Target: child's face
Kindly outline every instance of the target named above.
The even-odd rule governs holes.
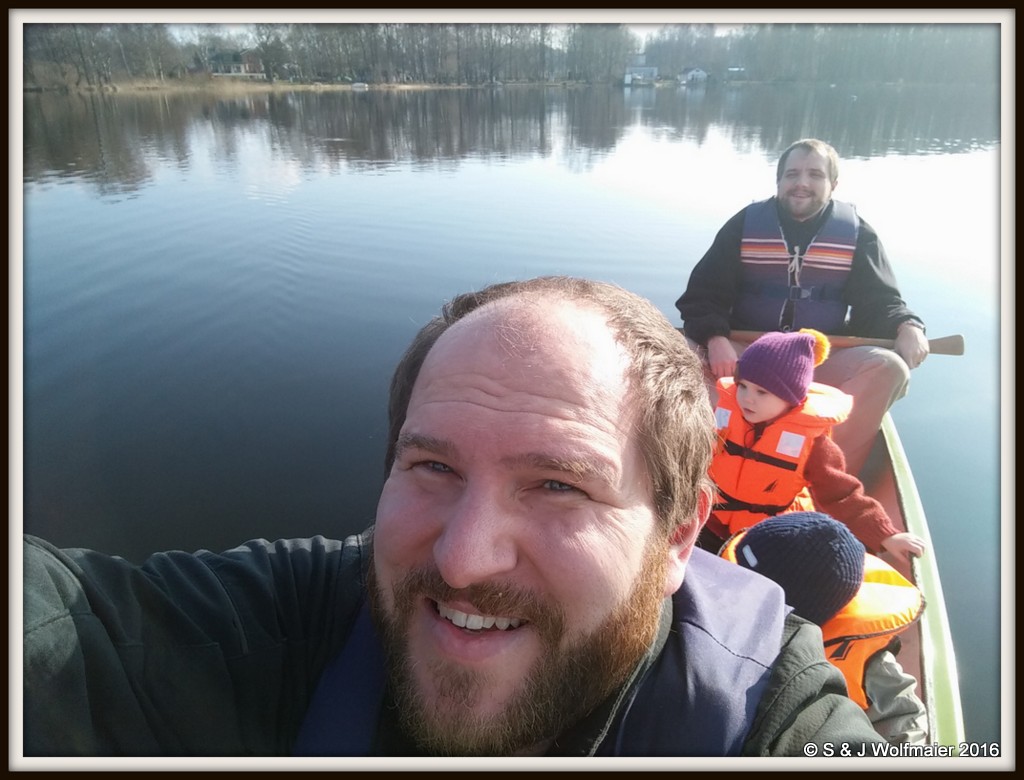
[[[788,411],[791,405],[785,400],[754,383],[746,380],[738,380],[737,385],[737,401],[745,420],[751,424],[755,424],[771,420]]]

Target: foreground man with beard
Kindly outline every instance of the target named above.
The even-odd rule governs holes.
[[[416,336],[392,380],[387,476],[373,529],[346,540],[254,541],[222,554],[155,554],[141,567],[89,551],[62,550],[29,537],[25,554],[25,755],[440,755],[657,756],[804,755],[805,744],[880,742],[860,707],[846,697],[842,675],[824,659],[818,628],[788,614],[780,587],[693,547],[712,500],[707,475],[714,430],[699,361],[667,320],[648,302],[611,285],[562,277],[498,285],[456,298]]]

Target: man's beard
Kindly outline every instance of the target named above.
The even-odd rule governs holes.
[[[595,630],[563,645],[566,616],[560,606],[545,604],[531,593],[506,584],[484,583],[457,591],[446,585],[435,568],[416,569],[395,585],[393,613],[387,611],[371,567],[370,588],[371,604],[387,658],[389,679],[404,731],[428,754],[446,756],[508,756],[549,741],[580,720],[625,682],[653,641],[659,621],[667,565],[666,550],[652,538],[647,543],[641,570],[629,594]],[[427,701],[417,684],[414,670],[420,662],[409,655],[408,635],[413,609],[425,596],[437,602],[469,601],[482,614],[526,618],[542,642],[537,661],[500,712],[484,718],[473,708],[488,692],[489,676],[445,661],[433,661],[430,668],[435,690],[434,702]]]

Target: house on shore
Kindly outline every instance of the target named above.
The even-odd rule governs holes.
[[[692,85],[703,85],[707,83],[709,78],[708,72],[700,68],[694,67],[687,67],[678,76],[678,80],[681,84]]]
[[[256,52],[250,49],[237,51],[216,53],[210,58],[211,74],[215,77],[229,77],[247,79],[265,80],[266,76],[260,59]]]
[[[645,61],[645,55],[640,54],[635,57],[632,64],[627,66],[623,82],[625,86],[653,86],[658,78],[658,68],[653,66],[646,66]]]

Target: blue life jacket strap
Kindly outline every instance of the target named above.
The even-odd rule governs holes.
[[[319,680],[293,749],[293,756],[367,756],[371,754],[384,692],[385,680],[383,654],[370,615],[368,605],[363,602],[350,635],[343,648],[327,666]]]

